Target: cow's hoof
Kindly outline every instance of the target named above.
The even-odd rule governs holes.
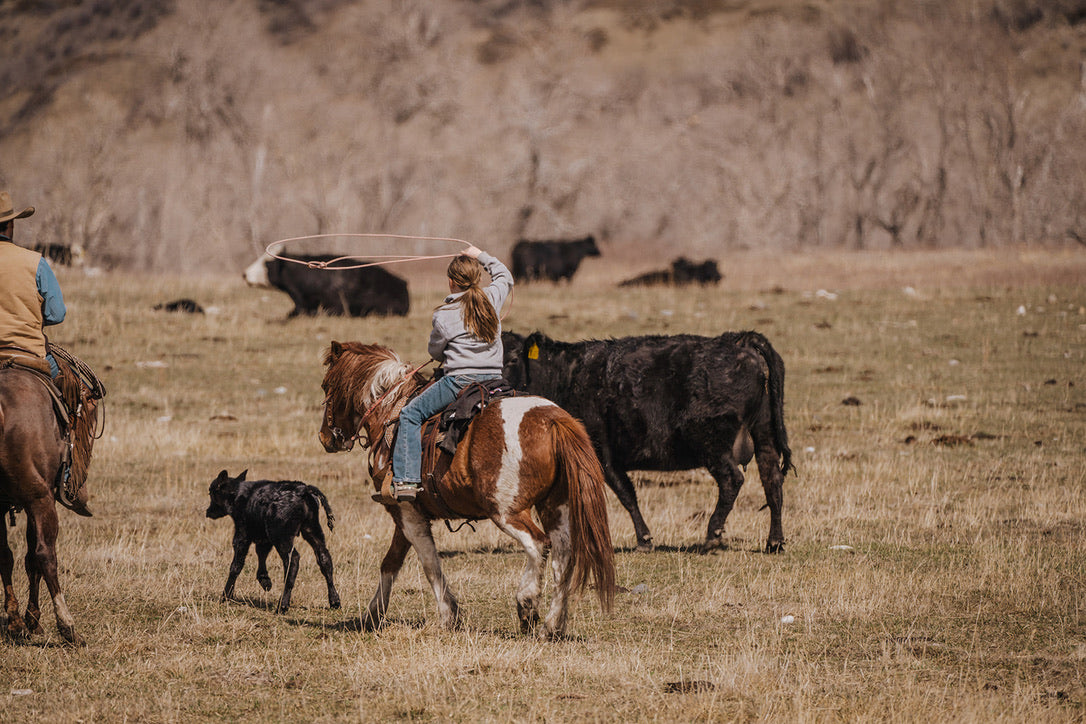
[[[768,541],[765,548],[765,553],[780,553],[784,552],[784,541]]]
[[[338,596],[333,596],[335,597],[330,597],[329,604],[330,609],[339,609],[341,606],[341,602]]]
[[[264,591],[270,591],[272,586],[271,578],[267,576],[261,577],[258,576],[258,584],[262,587]]]
[[[706,539],[700,547],[699,552],[704,555],[711,552],[727,550],[728,546],[721,537],[712,537]]]
[[[648,553],[654,551],[654,544],[652,538],[650,537],[639,540],[636,547],[637,552]]]

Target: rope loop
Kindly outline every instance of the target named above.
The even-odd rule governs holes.
[[[404,239],[426,241],[456,242],[466,247],[473,246],[472,242],[457,238],[374,233],[326,233],[281,239],[268,244],[265,248],[266,253],[276,259],[286,262],[301,264],[316,270],[351,270],[416,261],[456,258],[460,254],[426,255],[345,255],[324,261],[302,260],[280,255],[272,251],[273,247],[291,242],[320,238],[339,237]],[[512,290],[506,305],[499,317],[503,322],[511,307],[512,303]],[[337,265],[342,261],[359,261],[363,263],[347,265]],[[374,258],[381,261],[365,261]]]
[[[457,238],[375,233],[326,233],[288,238],[272,242],[265,247],[265,251],[273,258],[287,262],[303,264],[312,269],[347,270],[415,261],[454,258],[460,254],[424,255],[345,255],[325,261],[312,261],[292,258],[278,254],[273,248],[290,242],[321,238],[339,237],[405,239],[412,240],[454,242],[462,244],[466,247],[471,246],[471,242]],[[336,264],[342,261],[359,261],[363,263],[345,265]],[[366,260],[378,259],[383,261],[368,261]]]

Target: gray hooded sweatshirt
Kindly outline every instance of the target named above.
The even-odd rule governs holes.
[[[464,292],[449,294],[433,314],[433,327],[427,348],[432,358],[443,363],[445,375],[484,374],[501,374],[503,365],[503,351],[500,321],[495,342],[488,343],[475,337],[466,328],[458,301]],[[478,260],[490,275],[492,281],[483,291],[499,313],[514,284],[512,276],[507,268],[494,257],[484,251],[478,255]]]

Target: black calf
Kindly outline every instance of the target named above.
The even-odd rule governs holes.
[[[228,515],[234,520],[233,559],[221,600],[234,599],[235,581],[243,567],[250,545],[255,544],[258,560],[257,580],[266,592],[272,588],[266,565],[267,556],[273,546],[282,558],[284,569],[284,591],[275,612],[287,612],[301,557],[294,547],[294,540],[299,533],[313,548],[321,571],[327,583],[329,606],[334,609],[340,607],[340,598],[333,582],[333,565],[319,520],[319,507],[324,506],[329,530],[333,529],[334,517],[327,499],[318,488],[296,481],[245,481],[247,470],[234,479],[223,469],[209,488],[211,502],[206,513],[208,518],[217,519]]]

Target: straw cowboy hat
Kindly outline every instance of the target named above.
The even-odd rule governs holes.
[[[28,207],[17,214],[14,209],[10,194],[6,191],[0,191],[0,223],[4,223],[10,220],[27,217],[34,213],[34,207]]]

